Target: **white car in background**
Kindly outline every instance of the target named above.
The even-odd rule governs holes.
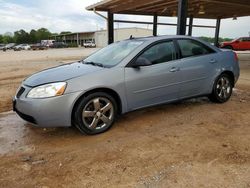
[[[10,50],[14,48],[16,44],[14,43],[8,43],[10,44],[6,44],[2,50],[5,51]]]
[[[86,42],[82,45],[86,48],[95,48],[96,46],[96,44],[90,41],[88,42]]]
[[[3,50],[6,45],[4,44],[0,44],[0,50]]]
[[[15,52],[16,51],[25,50],[30,50],[31,48],[31,46],[27,44],[22,44],[18,45],[13,48]]]

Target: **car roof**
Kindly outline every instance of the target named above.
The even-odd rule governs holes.
[[[184,35],[161,35],[163,36],[158,36],[142,37],[135,38],[131,37],[130,39],[124,40],[126,41],[133,40],[138,41],[142,41],[150,43],[152,43],[163,40],[178,39],[190,39],[198,41],[211,48],[216,51],[220,51],[219,48],[216,47],[207,42],[195,37],[188,36]]]
[[[185,38],[189,39],[193,39],[194,37],[187,36],[183,35],[164,35],[160,36],[156,36],[142,37],[137,37],[133,38],[133,37],[130,39],[138,40],[151,41],[155,41],[167,39],[179,39],[177,38],[181,39]],[[129,38],[128,40],[130,40]]]

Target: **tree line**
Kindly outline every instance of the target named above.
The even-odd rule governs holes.
[[[26,32],[26,31],[22,29],[18,31],[15,31],[14,34],[10,33],[9,32],[3,35],[0,34],[0,43],[6,44],[9,43],[14,43],[21,44],[26,43],[30,44],[39,43],[42,41],[40,40],[46,40],[50,38],[50,37],[54,35],[58,35],[58,33],[51,33],[48,29],[44,28],[41,28],[37,30],[33,29],[29,32]],[[66,31],[64,31],[59,34],[67,34],[72,32]]]
[[[46,40],[50,38],[50,37],[54,35],[58,35],[58,33],[51,33],[48,29],[44,28],[41,28],[37,30],[33,29],[29,32],[26,32],[26,31],[22,29],[18,31],[14,32],[14,35],[10,33],[8,34],[0,35],[0,44],[15,43],[19,44],[26,43],[31,44],[36,43],[40,43],[42,39],[43,40]],[[214,42],[214,38],[208,37],[198,37],[205,41],[212,43]],[[227,41],[231,41],[233,39],[227,38],[219,38],[219,42]],[[64,31],[59,34],[67,34],[72,33],[69,31]]]
[[[215,38],[202,36],[203,37],[199,37],[200,39],[210,43],[214,43]],[[220,42],[231,41],[234,39],[228,38],[221,38],[220,36],[219,41]]]

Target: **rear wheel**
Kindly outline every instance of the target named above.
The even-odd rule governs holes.
[[[210,100],[214,102],[221,103],[227,102],[230,98],[232,94],[233,84],[232,80],[228,74],[223,74],[219,76],[215,82],[213,87],[213,91],[211,95],[209,97]]]
[[[117,106],[116,102],[112,96],[103,92],[98,92],[89,95],[83,98],[78,104],[75,111],[74,118],[74,123],[77,128],[83,133],[85,133],[91,135],[102,133],[108,130],[113,124],[117,115]]]

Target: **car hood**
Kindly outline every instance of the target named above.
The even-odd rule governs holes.
[[[222,42],[221,44],[225,45],[233,43],[228,41],[226,42]]]
[[[28,86],[32,87],[48,83],[59,82],[64,81],[77,77],[81,76],[98,71],[103,70],[104,68],[96,66],[91,65],[87,65],[80,62],[74,62],[76,63],[67,64],[52,68],[44,70],[40,72],[36,73],[29,77],[24,80],[24,84]]]

